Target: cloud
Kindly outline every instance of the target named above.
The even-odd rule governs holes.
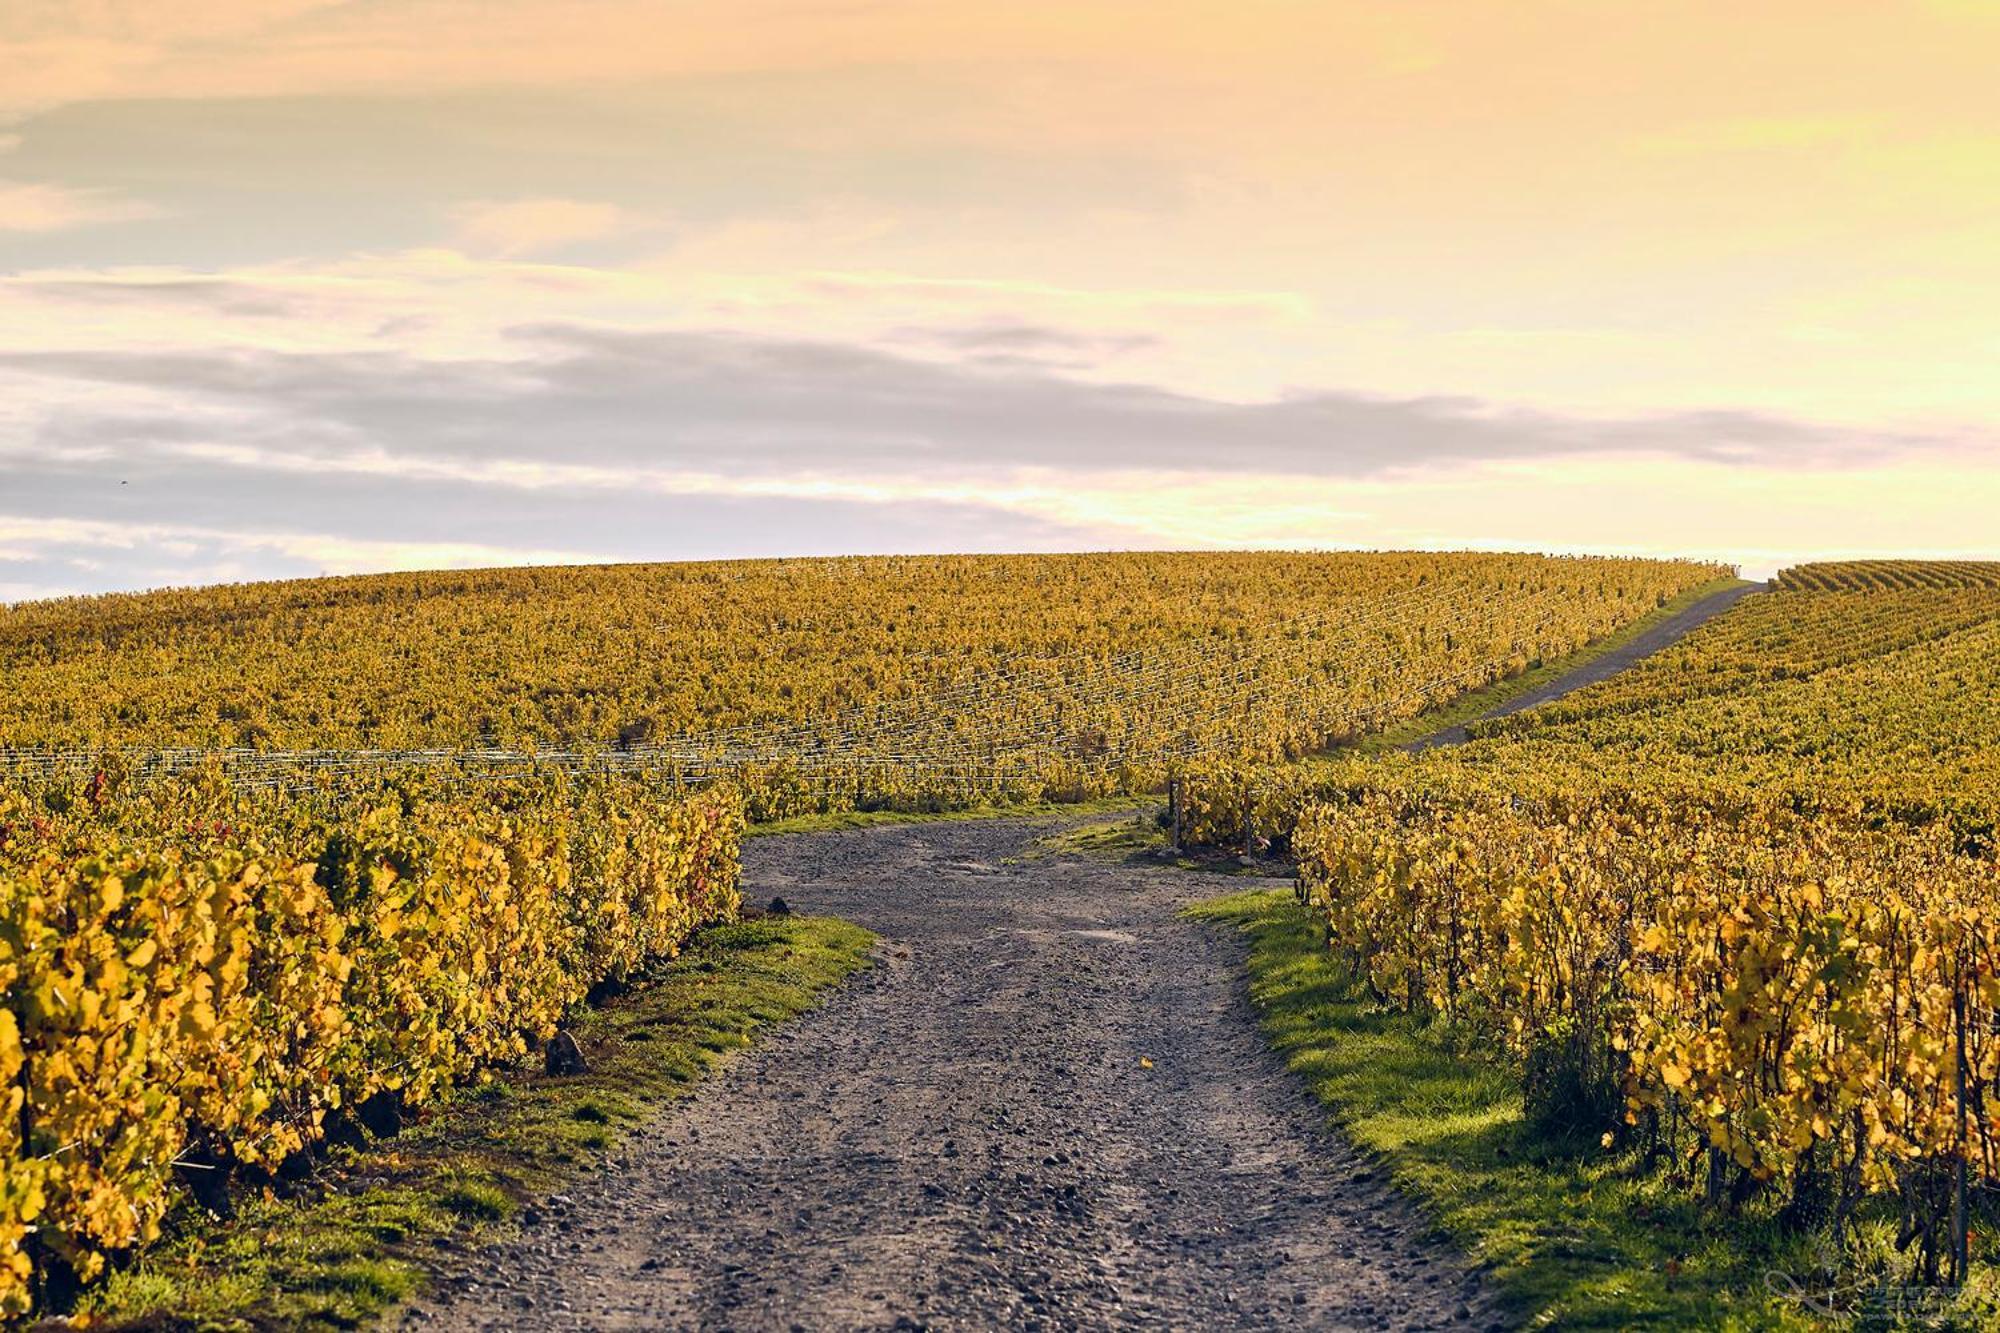
[[[983,244],[996,227],[1041,229],[1102,223],[1108,214],[1154,216],[1186,204],[1187,172],[1140,145],[989,141],[939,109],[990,103],[990,95],[916,70],[869,68],[810,73],[766,73],[559,88],[483,87],[477,90],[237,97],[189,92],[156,99],[131,92],[58,106],[4,125],[21,143],[4,159],[9,176],[142,191],[173,216],[145,233],[146,248],[127,260],[217,266],[438,245],[440,221],[459,227],[458,242],[481,254],[516,254],[632,236],[648,240],[671,217],[674,244],[785,245],[787,228],[806,228],[786,257],[791,266],[864,268],[900,264],[916,246]],[[827,237],[813,221],[831,215],[871,219],[860,236]],[[103,262],[106,256],[80,247],[48,248],[43,263]],[[814,259],[799,244],[824,247]]]
[[[371,540],[326,533],[220,529],[171,523],[122,524],[88,519],[39,519],[0,515],[0,540],[14,544],[2,558],[18,563],[45,556],[50,548],[108,553],[153,550],[187,557],[206,553],[236,558],[265,552],[307,564],[326,574],[341,574],[372,570],[476,567],[509,564],[579,563],[603,557],[586,550],[504,546],[472,542],[430,542],[418,540]],[[85,567],[102,562],[72,554],[63,558]]]
[[[1072,368],[1100,364],[1105,359],[1159,347],[1163,341],[1156,335],[1140,333],[1090,333],[1015,322],[956,326],[900,326],[886,331],[887,342],[925,345],[977,358],[985,364],[1043,365]]]
[[[149,205],[121,197],[112,191],[69,188],[54,184],[0,179],[0,232],[55,232],[88,225],[157,217],[158,210]]]
[[[1264,545],[1539,546],[1674,550],[1673,530],[1701,531],[1704,549],[1724,552],[1742,505],[1715,519],[1700,497],[1752,486],[1767,499],[1792,485],[1807,516],[1817,493],[1890,492],[1909,458],[1977,457],[1978,442],[1854,433],[1748,413],[1714,412],[1596,420],[1511,410],[1469,398],[1398,398],[1323,392],[1243,404],[1139,385],[1078,382],[1038,366],[994,366],[984,348],[1063,348],[1062,330],[999,323],[927,330],[971,358],[955,363],[850,345],[687,331],[632,332],[557,323],[514,327],[504,357],[424,358],[398,353],[240,350],[12,352],[0,358],[0,511],[37,516],[41,526],[0,519],[11,585],[71,590],[412,565],[919,551]],[[1662,523],[1642,523],[1631,496],[1680,495]]]
[[[44,276],[0,284],[0,292],[12,285],[14,289],[61,301],[147,310],[200,311],[234,317],[303,318],[314,308],[308,297],[270,282],[259,282],[220,277],[165,274],[159,276],[79,274],[71,276]]]
[[[38,433],[42,442],[183,442],[191,423],[225,413],[228,444],[328,469],[351,468],[353,459],[448,460],[494,471],[504,467],[719,472],[738,478],[924,476],[950,482],[1021,468],[1103,472],[1129,469],[1366,478],[1436,466],[1517,459],[1643,454],[1728,463],[1837,467],[1948,439],[1827,428],[1753,413],[1717,411],[1595,420],[1504,408],[1475,399],[1315,392],[1244,404],[1146,386],[1082,382],[1036,367],[943,363],[858,346],[677,330],[640,332],[546,323],[510,329],[515,357],[442,360],[379,352],[171,351],[0,352],[0,369],[145,393],[150,402],[124,411],[80,403],[50,415]]]
[[[499,565],[571,563],[603,558],[588,550],[424,540],[413,535],[370,540],[332,532],[302,532],[194,524],[183,521],[111,521],[98,518],[0,515],[0,603],[111,589],[194,585],[276,577],[300,577],[414,569],[487,567]]]
[[[508,201],[483,201],[464,204],[454,211],[458,243],[472,252],[509,259],[544,253],[582,242],[600,240],[632,230],[639,220],[618,205],[559,198],[531,198]]]
[[[1145,313],[1160,318],[1187,318],[1192,315],[1268,319],[1304,319],[1313,313],[1311,301],[1295,292],[1215,289],[1191,286],[1176,288],[1086,288],[1019,279],[942,278],[883,271],[835,271],[812,274],[803,284],[814,293],[831,299],[876,301],[888,296],[931,301],[941,306],[959,305],[967,300],[1052,301],[1074,310],[1114,310],[1126,313]]]
[[[126,452],[115,467],[0,456],[0,601],[109,590],[398,569],[700,558],[728,558],[967,550],[1070,550],[1147,543],[1113,528],[1069,525],[980,502],[913,503],[830,496],[802,497],[717,493],[674,494],[634,487],[527,491],[450,479],[448,475],[264,469],[242,459],[163,450]]]

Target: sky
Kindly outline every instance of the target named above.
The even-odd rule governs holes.
[[[2000,0],[1906,2],[1089,0],[0,0],[0,601],[143,587],[438,566],[907,551],[1272,547],[1528,549],[1717,557],[1753,572],[1825,556],[2000,556]]]

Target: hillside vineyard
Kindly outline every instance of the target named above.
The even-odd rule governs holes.
[[[22,1313],[155,1239],[189,1178],[266,1183],[374,1098],[419,1106],[530,1053],[593,993],[670,959],[693,930],[737,911],[737,842],[744,819],[853,805],[923,805],[1154,788],[1192,756],[1274,762],[1348,738],[1603,635],[1722,573],[1694,563],[1515,556],[1229,554],[818,561],[416,575],[215,589],[22,606],[0,613],[0,738],[7,745],[0,814],[0,1311]],[[418,764],[388,752],[404,745],[441,751]],[[555,745],[574,762],[539,761]]]
[[[1206,754],[1266,762],[1311,753],[1593,640],[1723,571],[1681,562],[1488,555],[1234,553],[783,561],[413,575],[253,586],[25,606],[0,616],[0,666],[15,686],[0,703],[0,742],[34,762],[60,750],[92,769],[100,749],[233,747],[258,752],[496,748],[508,752],[638,755],[644,766],[738,779],[756,820],[847,806],[912,808],[1150,789],[1171,763]]]
[[[1994,853],[2000,803],[2000,593],[1959,568],[1904,565],[1799,569],[1678,645],[1611,680],[1530,712],[1474,725],[1475,741],[1455,750],[1280,770],[1216,769],[1195,785],[1209,837],[1230,837],[1230,812],[1249,800],[1298,856],[1301,898],[1325,921],[1333,945],[1389,1004],[1438,1017],[1495,1041],[1521,1068],[1532,1114],[1661,1161],[1690,1194],[1737,1203],[1763,1198],[1787,1217],[1883,1218],[1926,1276],[1964,1276],[1965,1239],[1951,1234],[1955,1181],[2000,1182],[1994,1091],[2000,1067],[2000,867]]]

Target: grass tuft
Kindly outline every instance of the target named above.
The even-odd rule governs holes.
[[[440,1193],[438,1200],[440,1206],[447,1211],[473,1222],[498,1222],[513,1212],[513,1200],[496,1184],[474,1181],[462,1181],[448,1187]]]
[[[1159,798],[1148,798],[1145,807],[1121,819],[1089,823],[1057,830],[1035,840],[1013,861],[1028,862],[1060,856],[1080,856],[1117,862],[1156,852],[1166,846],[1169,837],[1160,829],[1157,815]]]

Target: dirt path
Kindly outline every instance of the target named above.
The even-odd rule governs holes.
[[[442,1328],[964,1329],[981,1328],[1503,1328],[1492,1294],[1346,1146],[1261,1040],[1243,986],[1243,946],[1235,936],[1175,919],[1182,902],[1244,884],[1162,868],[1064,857],[1008,865],[1048,826],[984,821],[753,841],[746,852],[746,897],[784,896],[800,910],[844,916],[884,935],[883,963],[669,1111],[612,1166],[558,1202],[518,1243],[486,1252],[408,1317],[411,1326]]]
[[[1639,635],[1625,645],[1604,654],[1579,669],[1525,693],[1482,716],[1497,717],[1524,711],[1611,677],[1685,637],[1689,633],[1736,605],[1748,594],[1765,591],[1769,584],[1749,583],[1712,594]],[[1465,743],[1470,737],[1465,725],[1446,728],[1408,744],[1405,749],[1418,750]]]

